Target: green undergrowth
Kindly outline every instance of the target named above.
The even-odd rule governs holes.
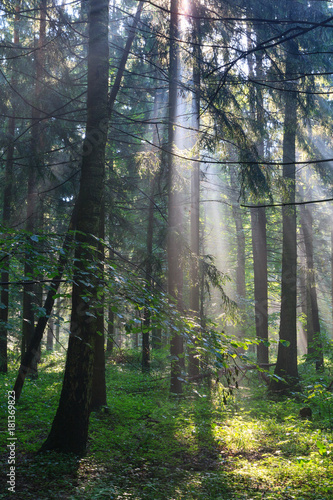
[[[133,361],[122,359],[123,363],[108,361],[107,370],[108,407],[92,414],[87,455],[82,458],[49,452],[41,454],[36,453],[46,437],[56,410],[61,388],[64,359],[59,355],[52,354],[45,357],[37,380],[27,380],[21,398],[16,408],[16,493],[7,492],[6,475],[8,471],[7,391],[11,390],[16,373],[14,369],[9,374],[0,376],[1,392],[3,396],[1,404],[1,447],[0,464],[3,474],[0,492],[0,499],[91,499],[204,500],[257,500],[261,499],[278,500],[331,500],[333,496],[333,446],[332,393],[327,389],[330,381],[330,370],[318,374],[305,364],[301,366],[303,392],[279,399],[269,397],[265,386],[257,373],[249,372],[241,382],[242,387],[226,398],[223,386],[213,380],[208,384],[186,386],[183,398],[169,396],[167,374],[156,370],[149,376],[140,374]],[[299,411],[304,405],[312,409],[312,420],[301,420]]]

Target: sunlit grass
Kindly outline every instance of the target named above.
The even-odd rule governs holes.
[[[250,389],[237,391],[224,402],[222,386],[214,383],[210,386],[187,387],[181,399],[170,398],[168,378],[156,372],[151,376],[142,375],[132,366],[107,364],[108,407],[91,415],[87,456],[80,458],[53,453],[35,454],[48,434],[58,403],[62,382],[63,359],[56,355],[47,355],[39,371],[39,380],[27,380],[16,413],[18,448],[18,491],[16,498],[24,500],[67,498],[73,500],[85,499],[208,500],[259,500],[263,499],[331,500],[333,496],[333,438],[327,405],[330,394],[318,387],[313,398],[308,397],[315,386],[313,373],[308,372],[302,395],[274,401],[267,396],[265,386],[258,387],[258,377],[249,378]],[[300,405],[312,404],[313,421],[301,420],[298,416]],[[4,393],[11,388],[16,376],[13,372],[0,378],[1,389]],[[6,444],[6,436],[4,432],[0,436],[2,446]],[[6,468],[6,454],[1,456],[1,465]],[[4,411],[0,422],[5,424],[6,415]]]

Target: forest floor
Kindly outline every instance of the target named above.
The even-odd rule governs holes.
[[[16,406],[15,493],[8,491],[9,456],[7,424],[7,394],[12,388],[16,370],[0,376],[1,404],[0,466],[3,473],[0,483],[0,499],[38,500],[43,499],[78,499],[217,500],[333,500],[333,395],[327,389],[332,370],[317,375],[306,363],[300,367],[303,378],[303,392],[276,401],[269,397],[265,386],[257,373],[249,372],[241,382],[241,387],[225,400],[225,394],[222,384],[212,381],[210,385],[188,385],[182,398],[170,398],[168,391],[168,377],[159,370],[154,370],[151,375],[141,375],[133,363],[108,360],[107,369],[108,407],[91,415],[88,451],[84,458],[52,452],[36,453],[48,434],[57,406],[62,382],[63,356],[49,353],[40,366],[39,379],[26,381],[21,398]],[[312,420],[300,420],[299,411],[303,406],[312,407]]]

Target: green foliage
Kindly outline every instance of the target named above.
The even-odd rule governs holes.
[[[27,381],[21,400],[16,406],[17,466],[16,498],[24,500],[68,498],[72,500],[87,499],[115,499],[127,498],[151,500],[177,499],[204,500],[245,500],[266,498],[276,500],[283,498],[311,500],[331,500],[333,491],[332,444],[332,430],[323,425],[320,403],[316,398],[309,398],[313,411],[313,421],[301,420],[298,415],[303,400],[285,396],[280,402],[270,400],[264,387],[258,383],[257,371],[247,372],[246,385],[225,400],[225,391],[221,384],[186,386],[183,397],[179,399],[169,398],[169,381],[167,372],[153,371],[152,375],[142,375],[134,353],[129,352],[123,359],[113,357],[107,365],[108,406],[91,415],[88,451],[84,458],[50,452],[35,455],[48,432],[55,413],[60,392],[64,359],[54,354],[43,354],[44,363],[39,368],[39,380]],[[11,389],[15,373],[0,376],[0,384],[2,395]],[[1,404],[1,425],[6,430],[6,405]],[[1,469],[6,470],[7,452],[0,453]],[[6,432],[0,436],[2,450],[6,449]],[[3,482],[2,486],[1,498],[8,498]],[[158,367],[166,354],[158,353]],[[308,377],[316,376],[314,370]]]

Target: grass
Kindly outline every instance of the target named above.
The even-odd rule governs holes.
[[[224,402],[224,393],[221,384],[188,386],[182,399],[169,398],[167,378],[157,371],[150,376],[143,376],[131,365],[108,362],[107,371],[108,407],[91,415],[88,450],[84,459],[52,452],[40,454],[36,453],[46,437],[56,410],[62,382],[63,359],[53,354],[45,356],[41,366],[39,379],[26,381],[21,399],[16,408],[16,491],[12,498],[25,500],[52,499],[78,499],[217,500],[331,500],[333,496],[333,470],[332,395],[327,389],[329,373],[318,376],[305,365],[301,367],[304,383],[303,393],[275,401],[268,397],[256,374],[249,374],[246,387],[238,390]],[[0,499],[11,498],[6,486],[8,468],[7,431],[0,434],[1,444],[0,466],[5,473],[1,480]],[[1,406],[1,429],[7,429],[7,393],[12,387],[16,372],[0,376],[1,393],[4,397]],[[299,419],[299,409],[305,405],[312,406],[313,421]]]

